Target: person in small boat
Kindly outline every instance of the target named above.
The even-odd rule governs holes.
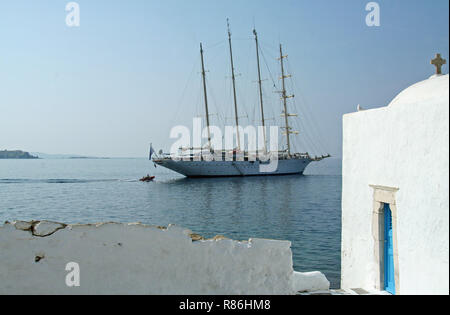
[[[149,175],[148,173],[147,176],[144,177],[140,180],[143,181],[150,181],[154,179],[154,177]]]

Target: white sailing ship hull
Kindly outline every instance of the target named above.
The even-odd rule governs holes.
[[[288,159],[278,160],[278,166],[275,172],[261,172],[259,161],[179,161],[168,159],[155,160],[154,162],[159,165],[172,170],[187,177],[223,177],[256,176],[285,175],[298,174],[302,174],[311,161],[311,159],[303,158],[297,158],[293,159]]]

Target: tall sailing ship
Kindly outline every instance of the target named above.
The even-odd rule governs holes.
[[[264,156],[270,155],[276,158],[276,170],[263,170],[272,162],[257,156],[254,152],[245,151],[240,144],[238,106],[236,92],[236,80],[233,56],[231,33],[228,23],[228,35],[234,103],[234,109],[237,138],[237,147],[230,152],[226,150],[214,151],[211,145],[210,118],[208,106],[208,100],[204,59],[204,49],[200,43],[201,69],[206,119],[206,126],[208,134],[208,142],[206,146],[201,148],[179,148],[184,152],[189,152],[176,156],[160,152],[157,155],[151,146],[150,151],[150,159],[156,164],[172,170],[185,176],[194,178],[205,177],[231,177],[303,174],[306,167],[312,162],[317,162],[329,157],[330,155],[312,157],[309,153],[291,153],[291,135],[299,135],[289,124],[289,118],[298,116],[288,112],[287,100],[295,96],[287,94],[285,80],[291,76],[285,74],[284,60],[287,56],[283,55],[282,45],[280,43],[280,58],[282,90],[280,92],[283,103],[284,132],[287,149],[275,152],[268,152],[266,144],[266,120],[264,114],[264,106],[260,62],[260,48],[258,40],[258,34],[254,28],[253,33],[256,45],[256,58],[257,64],[259,101],[264,141]],[[210,159],[212,155],[221,159]],[[200,149],[200,153],[193,152]]]

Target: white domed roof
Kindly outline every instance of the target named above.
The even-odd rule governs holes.
[[[409,87],[400,93],[388,106],[407,106],[412,104],[423,103],[449,103],[449,74],[445,75],[435,75],[426,80],[417,83]]]

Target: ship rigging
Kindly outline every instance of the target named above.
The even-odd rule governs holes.
[[[150,154],[150,159],[157,164],[189,177],[217,177],[240,176],[278,175],[303,174],[304,169],[312,162],[317,162],[329,157],[330,154],[312,157],[307,153],[292,153],[291,136],[300,134],[290,124],[290,118],[299,116],[298,114],[290,113],[288,109],[288,100],[296,96],[287,94],[286,80],[292,76],[285,73],[285,60],[288,56],[283,54],[283,46],[279,45],[279,58],[281,73],[281,91],[277,91],[281,96],[283,107],[281,116],[284,122],[283,134],[286,138],[286,150],[269,151],[267,145],[266,120],[264,113],[264,102],[260,61],[260,47],[257,30],[253,29],[256,51],[256,60],[258,80],[258,90],[260,114],[262,127],[263,147],[263,155],[271,154],[276,156],[277,162],[277,169],[269,172],[261,171],[261,165],[265,165],[267,161],[254,156],[254,152],[249,152],[241,141],[240,127],[238,111],[238,100],[236,90],[236,76],[233,56],[232,37],[229,22],[227,18],[227,26],[234,110],[234,118],[236,129],[237,146],[232,151],[231,159],[226,159],[228,151],[223,149],[214,150],[211,141],[211,129],[206,76],[203,44],[200,45],[201,72],[202,78],[204,107],[206,118],[207,142],[206,147],[196,148],[180,148],[182,153],[188,151],[188,155],[178,156],[171,154]],[[200,149],[200,155],[192,153]],[[219,155],[220,159],[216,160]]]

